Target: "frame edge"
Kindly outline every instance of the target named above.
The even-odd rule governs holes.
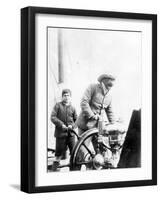
[[[156,97],[157,97],[157,60],[156,62],[157,54],[157,15],[153,14],[129,13],[122,13],[122,15],[118,12],[99,11],[89,10],[64,9],[58,8],[27,7],[26,7],[21,9],[21,190],[28,193],[47,192],[77,190],[81,190],[80,185],[66,186],[66,190],[63,185],[60,187],[44,186],[46,187],[35,187],[35,171],[33,162],[35,161],[35,156],[32,151],[36,152],[33,147],[35,140],[35,135],[32,135],[35,130],[35,124],[33,127],[33,120],[35,116],[35,108],[33,111],[32,108],[36,105],[32,103],[35,99],[35,95],[33,96],[31,95],[35,94],[35,82],[32,86],[35,75],[35,65],[33,65],[35,58],[35,54],[31,54],[35,51],[35,44],[32,44],[31,39],[35,42],[35,37],[33,37],[35,31],[30,29],[35,25],[35,21],[33,22],[33,17],[36,13],[40,13],[57,12],[54,14],[62,14],[64,10],[66,15],[70,15],[72,11],[71,15],[90,16],[98,16],[102,13],[100,17],[107,17],[108,14],[112,17],[120,14],[120,18],[129,18],[142,19],[148,16],[148,19],[152,20],[153,27],[152,29],[153,33],[152,40],[153,44],[152,49],[153,60],[152,58],[153,76],[153,88],[154,94],[152,108],[153,106],[153,115],[155,116],[153,120],[153,139],[152,154],[154,159],[158,156],[153,154],[157,152],[157,142],[156,127],[157,123],[156,121],[157,107],[156,103],[157,103]],[[157,185],[157,161],[156,159],[152,161],[152,180],[145,182],[140,181],[135,183],[130,183],[129,187],[142,186],[143,182],[144,186],[149,185]],[[100,185],[101,187],[96,186],[88,187],[85,183],[83,189],[97,189],[123,187],[128,187],[126,184],[119,183],[118,185],[112,184],[112,187]],[[29,79],[31,78],[31,84]],[[75,14],[78,10],[79,12]],[[29,32],[32,31],[32,33]]]
[[[21,191],[28,192],[29,188],[28,171],[28,127],[28,46],[28,8],[25,8],[21,9],[21,157],[21,188],[20,186]]]

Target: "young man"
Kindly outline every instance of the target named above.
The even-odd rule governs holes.
[[[64,89],[62,92],[62,101],[56,104],[53,109],[51,116],[51,120],[52,122],[55,126],[55,132],[54,136],[56,137],[56,148],[55,155],[56,159],[53,164],[53,171],[56,171],[61,159],[63,159],[64,156],[68,147],[71,155],[71,153],[75,144],[75,135],[70,132],[75,126],[75,122],[77,118],[77,115],[76,110],[71,104],[71,91],[68,89]]]

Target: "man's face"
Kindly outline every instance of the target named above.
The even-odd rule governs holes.
[[[102,81],[104,84],[107,90],[108,88],[108,90],[111,89],[112,85],[113,87],[114,81],[115,80],[109,79],[103,79]]]
[[[71,101],[71,97],[70,93],[65,93],[64,95],[63,93],[62,100],[64,103],[70,103]]]

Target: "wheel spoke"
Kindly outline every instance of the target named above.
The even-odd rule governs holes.
[[[93,168],[93,160],[96,155],[96,150],[94,146],[92,138],[99,133],[97,129],[92,129],[94,130],[89,130],[83,133],[83,135],[78,139],[78,143],[77,143],[73,152],[71,156],[70,162],[71,164],[70,169],[73,170],[84,170],[84,165],[86,168],[86,170],[92,170]]]
[[[82,145],[83,145],[93,159],[94,155],[88,147],[83,143]]]

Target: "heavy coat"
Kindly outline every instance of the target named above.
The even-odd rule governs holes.
[[[62,102],[59,102],[58,104],[57,102],[52,111],[51,118],[52,123],[55,124],[55,137],[62,137],[67,136],[67,132],[63,131],[62,126],[63,124],[67,126],[71,124],[74,129],[76,118],[77,120],[77,114],[75,108],[70,104],[71,105],[66,105]]]
[[[113,123],[115,119],[114,120],[114,115],[112,109],[112,100],[111,96],[109,92],[106,95],[103,89],[101,84],[91,84],[87,89],[85,92],[83,97],[81,101],[81,112],[76,122],[77,126],[84,131],[88,129],[87,124],[92,117],[96,114],[100,114],[100,110],[103,102],[103,108],[104,106],[107,116],[107,117],[110,123]]]

